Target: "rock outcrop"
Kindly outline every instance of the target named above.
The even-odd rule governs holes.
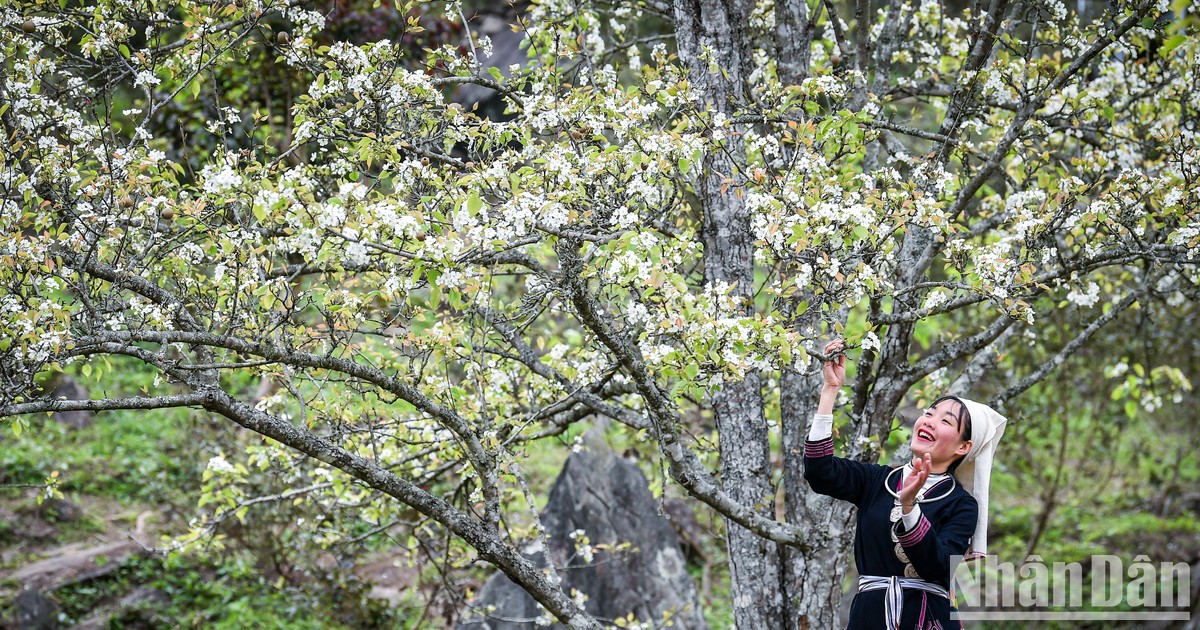
[[[87,389],[69,376],[61,375],[51,394],[51,398],[75,401],[89,400],[89,395]],[[52,419],[73,429],[81,429],[91,425],[95,415],[90,411],[75,410],[77,411],[67,411],[55,412],[51,415]]]
[[[707,628],[698,606],[696,587],[688,573],[680,539],[648,489],[648,483],[637,466],[620,457],[598,440],[590,440],[583,451],[571,455],[553,486],[542,520],[548,531],[549,556],[563,582],[564,592],[571,593],[573,588],[586,596],[585,610],[599,619],[611,620],[632,614],[636,620],[661,625],[670,618],[673,627],[683,630]],[[488,580],[457,626],[463,630],[515,630],[539,627],[535,621],[544,613],[527,593],[499,572]],[[527,558],[544,567],[547,555],[536,547],[527,551]]]

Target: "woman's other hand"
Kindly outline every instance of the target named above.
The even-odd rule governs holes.
[[[932,465],[930,454],[926,453],[923,458],[914,458],[912,462],[912,471],[903,480],[899,495],[903,513],[908,514],[915,504],[917,495],[924,485],[929,476]]]

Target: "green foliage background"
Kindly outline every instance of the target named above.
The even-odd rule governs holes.
[[[347,477],[204,412],[182,410],[100,412],[92,426],[73,432],[40,415],[14,420],[0,445],[0,508],[21,518],[0,523],[3,570],[18,568],[55,548],[133,529],[143,510],[155,512],[153,544],[170,552],[132,558],[113,573],[51,592],[63,623],[75,623],[141,585],[166,593],[169,605],[125,612],[111,624],[225,628],[426,627],[446,624],[450,611],[477,588],[493,569],[471,561],[471,549],[403,506],[368,495]],[[1190,383],[1200,371],[1200,340],[1195,301],[1131,308],[1056,371],[1012,402],[1009,428],[993,480],[992,519],[993,553],[1012,562],[1031,554],[1067,563],[1100,553],[1200,563],[1200,452],[1199,405]],[[155,174],[163,183],[194,182],[213,152],[261,151],[283,161],[293,129],[323,106],[303,93],[314,77],[280,62],[288,47],[286,20],[276,18],[223,54],[237,59],[205,81],[162,85],[162,90],[189,89],[191,96],[155,113],[149,126],[174,167]],[[412,50],[425,51],[461,40],[460,33],[422,3],[405,4],[407,22],[388,22],[363,2],[317,39],[318,45],[401,36]],[[511,455],[525,475],[506,470],[505,533],[518,543],[534,534],[517,479],[527,480],[533,504],[539,507],[581,428],[570,427],[547,444],[519,445]],[[377,396],[336,382],[297,384],[298,396],[326,404],[308,411],[290,401],[274,410],[307,423],[353,442],[352,421],[377,417]],[[696,501],[692,502],[707,535],[689,569],[701,588],[703,611],[714,629],[733,625],[722,519]],[[1078,310],[1043,297],[1035,334],[1010,345],[994,369],[1003,375],[1020,374],[1047,361],[1089,321]],[[95,398],[183,392],[140,361],[116,359],[67,367]],[[381,306],[409,315],[409,335],[424,339],[439,330],[441,304],[461,312],[471,304],[467,291],[441,289],[442,269],[415,266],[416,285],[401,304]],[[716,342],[690,340],[660,372],[676,400],[693,403],[706,395],[701,379],[721,360]],[[868,117],[845,110],[823,111],[824,100],[812,98],[803,107],[824,116],[814,133],[841,139],[829,157],[847,147],[856,165]],[[410,587],[395,606],[370,598],[370,585],[354,568],[380,557],[393,557],[410,571]],[[944,318],[922,320],[913,332],[922,353],[969,334],[983,310],[968,309]],[[614,448],[637,457],[656,494],[681,492],[665,478],[655,447],[635,432],[612,430],[607,436]],[[470,505],[471,482],[449,463],[432,457],[411,462],[430,491]],[[305,322],[348,326],[343,304],[318,285]],[[134,115],[117,114],[139,103],[136,90],[116,89],[104,112],[115,114],[110,130],[121,139],[134,133]],[[363,138],[354,145],[354,158],[367,166],[399,159],[406,149],[379,138]],[[554,320],[534,342],[539,352],[558,344],[582,354],[590,339]],[[860,340],[873,333],[860,306],[818,332]],[[691,426],[707,464],[716,459],[712,414],[697,403]],[[56,494],[95,511],[74,522],[56,522],[37,506]],[[911,392],[909,404],[916,409],[949,386],[950,375],[934,375]],[[249,397],[260,383],[248,372],[228,372],[221,385]],[[666,244],[647,257],[674,284],[696,279],[696,270],[670,275]],[[231,103],[246,114],[219,134],[200,131]],[[23,529],[32,518],[50,521],[52,535],[32,542]],[[883,447],[884,460],[909,439],[900,419]],[[427,340],[447,372],[464,368],[452,351]],[[491,288],[498,294],[520,294],[521,280],[497,276]],[[627,234],[607,244],[612,258],[640,248]],[[372,304],[385,301],[368,281],[350,287]],[[466,389],[458,385],[438,393],[451,402],[470,404]],[[445,50],[426,56],[429,66],[450,65],[455,57]],[[665,167],[681,177],[694,167],[686,156]],[[1095,279],[1118,288],[1130,279],[1116,272]],[[485,203],[477,191],[461,201],[477,214]],[[1179,46],[1176,31],[1166,42],[1140,41],[1140,48]],[[791,360],[791,342],[777,338],[772,350]],[[776,298],[762,292],[755,304],[765,312]],[[780,413],[776,399],[766,413],[777,429]],[[652,37],[662,25],[647,18],[644,35]],[[587,163],[607,153],[584,145]],[[617,287],[609,297],[617,303],[633,291]],[[455,141],[422,128],[451,151]],[[523,168],[522,177],[546,167],[544,160]],[[956,261],[946,259],[944,276],[954,276]],[[265,313],[277,295],[261,292]],[[673,217],[681,226],[694,226],[695,217]],[[370,353],[387,354],[387,347],[366,344]],[[168,135],[178,129],[194,131],[184,139]],[[577,365],[557,366],[573,379]],[[521,140],[519,130],[496,144]],[[413,411],[399,401],[391,413]],[[91,35],[71,34],[81,46]],[[983,196],[1000,195],[989,184]],[[773,381],[767,398],[779,396]]]

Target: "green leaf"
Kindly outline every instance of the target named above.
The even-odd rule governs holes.
[[[431,285],[430,294],[430,308],[437,309],[441,302],[442,292],[440,287],[441,286],[435,283]]]
[[[1167,40],[1159,49],[1160,55],[1164,58],[1168,57],[1172,51],[1188,40],[1185,34],[1180,33],[1175,35]]]

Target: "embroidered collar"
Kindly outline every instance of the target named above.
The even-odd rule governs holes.
[[[930,503],[946,498],[953,492],[957,485],[954,476],[947,473],[938,473],[938,475],[944,477],[936,481],[930,486],[919,491],[915,501],[919,504]],[[904,471],[908,467],[898,467],[889,472],[885,480],[885,490],[898,501],[899,497],[898,491],[901,486],[898,479],[894,485],[892,481],[894,473]],[[948,479],[951,483],[949,489],[940,495],[929,498],[925,497],[929,492],[939,487]],[[930,478],[934,477],[931,473]]]

